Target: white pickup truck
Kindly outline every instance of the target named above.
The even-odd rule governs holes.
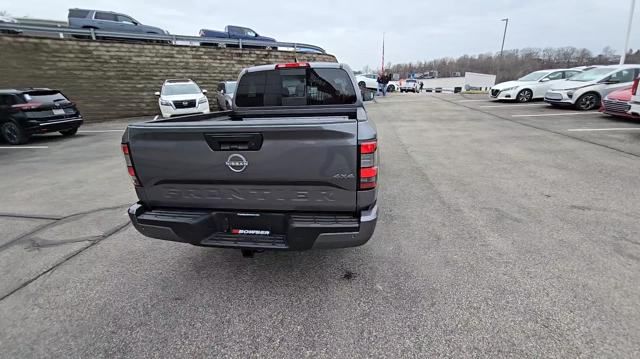
[[[400,86],[400,92],[411,92],[418,93],[419,91],[419,84],[417,80],[413,79],[407,79],[402,82]]]

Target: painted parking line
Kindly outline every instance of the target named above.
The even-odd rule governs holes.
[[[472,100],[466,99],[468,100],[459,100],[455,102],[461,102],[459,103],[466,102],[487,102],[491,101],[487,99],[477,100]]]
[[[603,115],[599,112],[573,112],[569,113],[560,113],[538,114],[530,114],[510,115],[513,117],[545,117],[562,116],[566,116],[587,115]]]
[[[46,146],[0,146],[0,149],[47,149],[50,147]]]
[[[626,128],[587,128],[573,129],[569,129],[566,131],[575,132],[581,132],[600,131],[636,131],[640,130],[640,127],[636,128],[630,127]]]
[[[80,133],[99,133],[118,132],[124,132],[124,129],[115,129],[111,130],[83,130],[77,131]]]
[[[531,107],[540,106],[549,107],[543,104],[508,104],[506,105],[491,105],[477,106],[480,108],[508,108],[527,107]]]

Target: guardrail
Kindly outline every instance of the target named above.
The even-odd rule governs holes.
[[[240,48],[251,47],[276,48],[284,51],[307,52],[326,54],[324,49],[314,45],[301,43],[281,42],[274,42],[238,39],[175,35],[169,34],[149,34],[105,31],[94,29],[79,29],[66,27],[26,25],[11,23],[0,23],[0,32],[8,32],[16,34],[23,34],[31,36],[40,36],[65,38],[66,37],[81,37],[86,39],[97,40],[109,39],[110,40],[137,40],[170,43],[176,45],[199,46],[203,43],[208,44],[212,44],[222,47],[232,46]]]

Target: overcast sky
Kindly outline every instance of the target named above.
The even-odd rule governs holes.
[[[196,36],[200,28],[223,29],[228,23],[250,27],[260,34],[284,41],[309,43],[321,46],[355,69],[360,69],[365,65],[377,68],[381,63],[382,31],[386,32],[385,61],[394,63],[427,60],[434,58],[499,51],[502,38],[503,26],[502,18],[510,18],[505,48],[576,46],[588,48],[596,53],[608,44],[620,53],[623,48],[630,0],[546,0],[524,1],[492,0],[428,0],[369,0],[365,1],[333,0],[312,1],[300,0],[277,1],[249,0],[160,0],[142,1],[134,0],[74,1],[31,0],[27,1],[3,1],[0,8],[15,16],[26,16],[62,20],[66,19],[67,9],[75,7],[117,11],[130,15],[142,23],[161,27],[175,34]],[[630,47],[634,49],[640,48],[640,3],[636,8]]]

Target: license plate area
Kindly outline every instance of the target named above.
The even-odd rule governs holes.
[[[271,249],[284,249],[288,248],[286,238],[287,220],[287,216],[283,214],[243,213],[217,213],[215,216],[215,221],[217,225],[218,231],[200,243],[204,245],[223,247],[258,248]]]
[[[63,109],[54,109],[52,110],[54,115],[65,115],[65,110]]]
[[[284,235],[286,231],[286,216],[282,214],[247,213],[231,213],[224,215],[226,224],[225,233],[242,237],[261,236],[267,236]]]

